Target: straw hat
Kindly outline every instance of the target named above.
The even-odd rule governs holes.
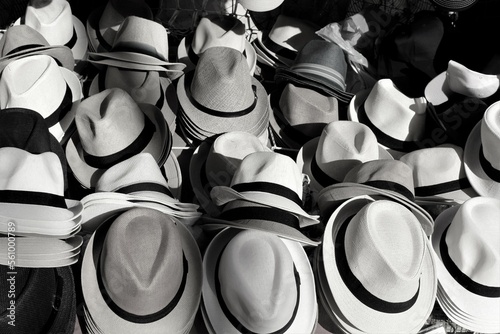
[[[242,332],[263,333],[313,333],[316,325],[318,313],[313,273],[305,251],[298,242],[282,239],[270,233],[252,230],[225,229],[212,240],[205,253],[203,261],[203,297],[202,308],[206,314],[205,321],[210,333],[238,333]]]
[[[443,9],[450,11],[462,11],[468,9],[478,2],[478,0],[431,0],[435,5]]]
[[[259,12],[265,12],[270,11],[277,8],[278,7],[282,4],[284,0],[240,0],[238,3],[242,5],[245,9],[252,11]]]
[[[81,280],[83,296],[92,323],[103,333],[136,333],[140,332],[155,333],[187,333],[192,326],[200,302],[202,282],[202,266],[200,252],[195,240],[185,226],[174,218],[156,210],[140,208],[133,208],[106,221],[92,234],[83,257],[81,272]],[[130,247],[130,245],[143,245],[140,247]]]

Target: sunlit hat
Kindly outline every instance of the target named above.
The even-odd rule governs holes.
[[[270,11],[277,8],[278,7],[282,4],[284,0],[240,0],[238,3],[242,5],[245,9],[252,11],[259,12],[265,12]]]

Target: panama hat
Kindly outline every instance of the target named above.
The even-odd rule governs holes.
[[[0,108],[22,108],[34,110],[40,113],[45,120],[50,131],[58,141],[64,142],[66,133],[70,128],[74,119],[74,108],[83,97],[82,88],[80,81],[76,73],[65,68],[58,66],[53,58],[47,55],[34,55],[10,62],[4,69],[0,81]]]
[[[121,24],[127,16],[135,16],[142,17],[146,19],[153,20],[153,14],[151,9],[145,1],[139,0],[141,1],[133,0],[125,1],[109,0],[106,4],[92,11],[88,17],[86,22],[86,26],[89,42],[89,50],[93,52],[103,52],[110,51],[117,32]]]
[[[426,234],[431,236],[433,229],[434,221],[430,214],[419,205],[415,203],[415,192],[413,178],[413,171],[408,165],[398,160],[371,160],[363,163],[352,168],[346,175],[343,182],[329,186],[319,192],[317,201],[321,216],[328,216],[342,203],[351,198],[363,195],[376,196],[395,201],[407,207],[417,218]]]
[[[279,89],[271,93],[269,97],[272,109],[270,116],[270,124],[273,130],[289,148],[299,149],[307,142],[312,139],[320,136],[323,129],[328,123],[339,120],[339,104],[336,98],[326,95],[309,88],[297,86],[291,83],[287,83],[282,90]]]
[[[26,25],[20,25],[7,28],[2,38],[0,38],[0,73],[6,65],[14,60],[28,56],[39,54],[44,54],[53,57],[59,65],[64,67],[70,70],[74,70],[75,61],[72,52],[68,47],[61,45],[50,45],[48,41],[36,30]]]
[[[417,203],[421,199],[425,201],[434,201],[438,203],[449,200],[461,203],[466,200],[477,195],[472,188],[466,176],[463,161],[463,149],[457,146],[448,144],[430,148],[426,148],[414,151],[406,154],[399,159],[411,167],[413,171],[413,175],[416,199]]]
[[[500,102],[495,102],[488,107],[482,119],[474,128],[468,137],[464,151],[464,162],[466,175],[475,191],[480,195],[500,198],[500,170],[498,145],[500,140]]]
[[[157,22],[136,16],[129,16],[124,19],[117,32],[110,51],[106,52],[89,52],[89,61],[98,67],[104,65],[119,67],[136,70],[149,70],[165,72],[173,78],[182,75],[185,65],[180,63],[169,62],[169,52],[168,33],[163,25]]]
[[[241,333],[245,332],[260,333],[313,333],[316,325],[318,312],[313,272],[304,249],[299,243],[280,238],[270,233],[252,230],[225,229],[215,236],[207,248],[203,261],[203,277],[202,304],[206,312],[209,328],[213,328],[214,333]]]
[[[259,136],[267,129],[269,121],[269,103],[266,90],[258,80],[249,74],[248,65],[242,53],[234,49],[226,47],[211,47],[202,53],[194,71],[188,72],[180,78],[177,84],[177,93],[182,110],[181,114],[184,125],[184,130],[193,132],[198,128],[199,134],[198,138],[202,140],[212,135],[232,131],[245,131]]]
[[[9,222],[15,222],[16,235],[50,235],[56,237],[68,237],[78,232],[80,224],[80,218],[83,208],[79,201],[64,198],[64,180],[61,162],[55,153],[49,152],[34,154],[15,147],[1,147],[0,152],[0,160],[2,164],[0,169],[1,177],[0,191],[1,195],[0,204],[0,232],[7,233]]]
[[[239,51],[245,55],[250,71],[250,75],[254,74],[256,66],[256,52],[245,36],[245,24],[235,16],[213,14],[209,14],[200,19],[193,33],[186,36],[180,41],[177,51],[177,55],[178,61],[186,64],[186,72],[194,69],[198,61],[200,54],[210,47],[221,46],[233,48]]]
[[[108,219],[92,234],[83,257],[81,273],[81,279],[83,298],[90,317],[101,333],[136,333],[140,332],[155,333],[187,333],[192,326],[200,303],[202,284],[202,265],[200,251],[194,238],[183,224],[174,218],[156,210],[141,208],[134,208]],[[140,247],[130,247],[130,245],[143,245]]]
[[[70,167],[77,180],[86,188],[94,188],[97,180],[104,170],[138,153],[145,152],[150,153],[155,159],[159,166],[163,166],[170,154],[172,143],[172,137],[161,111],[153,105],[147,104],[137,104],[128,93],[118,88],[112,88],[89,97],[81,102],[76,110],[75,122],[77,127],[75,134],[70,138],[66,147],[66,156]]]
[[[96,94],[106,89],[115,88],[120,88],[126,91],[138,103],[146,103],[155,105],[162,113],[169,126],[170,131],[174,134],[176,127],[176,116],[178,109],[178,101],[175,88],[172,82],[169,78],[160,75],[160,72],[154,71],[129,70],[124,68],[109,66],[105,66],[94,78],[89,88],[89,96]]]
[[[468,9],[478,2],[478,0],[431,0],[434,4],[443,9],[451,11],[462,11]]]
[[[76,61],[82,60],[86,60],[87,56],[88,42],[88,38],[86,32],[85,27],[78,17],[72,14],[70,3],[65,0],[53,0],[44,6],[38,7],[28,5],[24,15],[14,22],[14,25],[27,25],[38,31],[47,40],[50,45],[64,45],[71,49],[73,56]]]
[[[247,132],[239,131],[232,131],[211,137],[206,139],[196,148],[191,157],[189,165],[189,175],[194,194],[198,202],[205,212],[212,216],[216,216],[220,214],[220,210],[212,201],[210,197],[210,191],[215,186],[229,186],[236,170],[239,166],[244,157],[251,153],[258,152],[270,152],[271,150],[260,141],[258,137]]]
[[[348,116],[349,120],[359,122],[368,126],[375,134],[379,143],[388,149],[391,154],[396,159],[408,152],[429,146],[426,141],[427,137],[426,128],[427,102],[424,97],[411,98],[407,96],[398,89],[391,79],[379,79],[372,88],[367,91],[361,91],[357,93],[355,98],[350,102],[348,109]]]
[[[72,269],[68,266],[59,268],[26,268],[16,267],[14,272],[7,266],[0,266],[0,289],[5,292],[0,298],[0,332],[9,333],[13,331],[17,333],[70,333],[74,331],[76,316],[76,296],[74,280]],[[15,292],[11,298],[8,292],[14,282]],[[15,305],[13,311],[11,306],[14,301]],[[15,326],[9,324],[10,320]]]
[[[366,204],[366,200],[359,201],[357,197],[340,206],[329,218],[326,225],[322,246],[324,270],[328,284],[340,312],[358,331],[368,333],[417,333],[426,322],[434,306],[437,290],[437,274],[431,244],[423,232],[417,219],[406,207],[393,201],[379,200]]]
[[[450,208],[442,212],[436,219],[436,228],[431,240],[435,252],[441,293],[437,300],[445,313],[451,320],[464,327],[473,331],[485,333],[496,333],[500,331],[500,321],[498,317],[500,313],[500,270],[498,240],[500,233],[498,218],[500,214],[500,200],[490,197],[480,196],[467,200],[462,204]],[[466,314],[470,320],[466,321],[459,314]],[[446,298],[451,304],[446,304]]]
[[[295,215],[299,218],[301,228],[307,226],[319,223],[316,216],[309,215],[303,208],[302,196],[303,194],[303,176],[296,164],[291,158],[285,155],[273,152],[255,152],[247,155],[241,162],[239,166],[234,173],[230,186],[217,186],[213,187],[210,194],[213,201],[216,205],[220,206],[224,205],[233,200],[239,199],[278,208],[289,212]]]
[[[266,0],[240,0],[238,3],[242,5],[245,9],[252,11],[259,12],[265,12],[273,10],[277,8],[282,4],[284,0],[270,0],[272,1]]]

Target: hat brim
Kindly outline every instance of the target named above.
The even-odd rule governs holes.
[[[89,315],[96,326],[104,333],[112,333],[117,331],[121,333],[137,333],[141,332],[154,333],[164,333],[166,328],[173,333],[185,333],[191,328],[200,302],[202,281],[202,270],[201,255],[195,240],[187,228],[180,222],[176,223],[181,239],[182,237],[183,252],[189,267],[186,278],[185,287],[176,306],[165,316],[155,321],[147,323],[135,323],[118,316],[108,305],[102,294],[98,281],[96,269],[102,249],[102,244],[96,244],[96,235],[105,233],[105,228],[114,220],[112,219],[102,223],[92,235],[86,247],[82,262],[81,275],[82,293]]]
[[[454,306],[458,310],[471,316],[476,322],[474,331],[488,333],[498,332],[500,329],[500,320],[497,315],[500,314],[500,304],[498,298],[493,298],[483,297],[471,292],[458,283],[453,275],[451,275],[442,262],[442,258],[440,248],[440,243],[445,236],[444,233],[452,221],[460,206],[458,205],[449,208],[440,213],[435,221],[435,229],[431,239],[435,256],[437,260],[437,267],[438,277],[442,293],[437,299],[446,315],[452,320],[469,329],[470,324],[457,317],[457,314],[443,298],[444,295]]]
[[[94,52],[89,52],[89,62],[98,65],[105,65],[138,70],[154,70],[162,72],[177,72],[181,74],[186,66],[185,64],[173,62],[163,61],[152,56],[135,52],[117,51],[115,52],[102,52],[98,53]]]
[[[203,261],[203,275],[202,302],[206,312],[206,318],[209,322],[207,327],[214,329],[215,333],[228,333],[239,332],[226,317],[219,303],[216,292],[215,283],[216,272],[215,271],[217,260],[230,240],[240,232],[240,229],[227,228],[217,234],[207,247]],[[289,251],[300,278],[300,299],[295,319],[285,333],[312,333],[315,327],[318,312],[313,272],[306,254],[301,244],[287,239],[281,239]]]
[[[260,51],[260,52],[271,65],[271,66],[276,67],[281,66],[279,67],[284,67],[288,68],[292,65],[295,59],[291,59],[278,54],[271,50],[267,48],[263,41],[263,33],[259,31],[255,40],[254,41],[255,49]],[[292,52],[296,52],[296,51],[286,48]]]
[[[423,238],[425,245],[425,254],[423,259],[418,294],[414,303],[408,310],[397,313],[381,312],[366,305],[353,295],[344,282],[336,264],[338,249],[335,242],[340,227],[367,204],[371,201],[364,197],[356,197],[342,204],[330,217],[326,225],[322,246],[324,270],[329,289],[334,292],[335,300],[342,315],[351,323],[360,330],[367,333],[417,333],[424,325],[433,309],[437,292],[437,277],[434,260],[431,251],[432,247],[427,238]]]
[[[493,180],[487,175],[480,163],[480,149],[482,144],[481,139],[481,121],[479,121],[469,135],[464,151],[464,165],[467,178],[474,189],[479,195],[500,198],[500,183]]]
[[[448,101],[451,95],[455,94],[451,89],[448,84],[448,78],[447,71],[443,71],[432,79],[425,87],[424,91],[424,95],[428,102],[429,102],[436,106],[440,105]]]
[[[33,55],[47,55],[53,57],[57,61],[59,65],[68,69],[73,70],[75,66],[75,61],[71,49],[65,46],[60,45],[56,45],[52,46],[48,45],[49,46],[42,46],[29,48],[22,51],[19,51],[0,58],[0,74],[6,66],[11,62],[21,58]]]

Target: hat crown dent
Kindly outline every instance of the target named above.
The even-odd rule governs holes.
[[[485,74],[472,70],[457,62],[452,60],[448,62],[447,72],[447,81],[449,86],[452,91],[466,96],[472,97],[485,98],[491,96],[499,89],[500,85],[499,75]]]
[[[113,223],[106,235],[100,260],[102,277],[105,289],[112,300],[121,308],[130,313],[138,315],[146,315],[155,313],[164,308],[175,296],[181,284],[183,272],[182,240],[175,222],[167,215],[151,209],[132,209],[120,215]]]
[[[211,47],[227,47],[232,48],[242,53],[245,49],[245,27],[243,23],[235,17],[224,15],[210,15],[202,18],[196,28],[191,45],[193,52],[198,55],[204,52]]]
[[[248,230],[239,233],[228,244],[221,257],[218,275],[221,283],[221,291],[224,301],[233,315],[250,331],[258,333],[267,333],[274,332],[285,326],[292,316],[297,300],[297,291],[294,272],[294,265],[293,260],[285,244],[275,235],[265,232]]]
[[[494,103],[486,110],[481,123],[481,140],[482,148],[484,156],[488,161],[495,169],[500,170],[500,156],[499,152],[500,142],[500,103]]]
[[[73,37],[73,17],[70,5],[67,0],[53,0],[50,4],[40,8],[36,8],[32,6],[27,6],[26,13],[26,25],[32,26],[36,30],[40,32],[47,40],[50,45],[64,45]]]
[[[475,197],[466,201],[459,207],[448,228],[445,241],[447,245],[449,255],[452,260],[460,270],[474,281],[481,284],[494,287],[500,287],[500,249],[498,245],[498,240],[500,233],[500,226],[498,223],[500,215],[500,200],[489,197]]]
[[[2,38],[0,38],[0,55],[4,57],[18,47],[32,44],[42,46],[48,46],[49,44],[45,37],[36,30],[29,26],[26,25],[10,26],[5,32]]]
[[[391,302],[403,302],[412,298],[417,292],[419,288],[419,279],[421,274],[425,251],[425,237],[420,224],[417,219],[410,211],[400,204],[386,200],[379,200],[363,207],[352,219],[347,228],[345,238],[345,249],[350,269],[356,277],[369,292],[381,299]]]

